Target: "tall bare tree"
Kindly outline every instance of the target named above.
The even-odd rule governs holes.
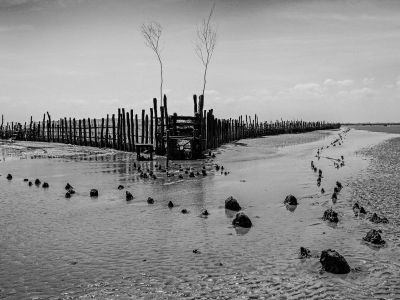
[[[202,92],[203,98],[205,92],[208,67],[212,57],[215,48],[217,37],[217,30],[215,26],[211,22],[213,15],[215,7],[215,2],[211,9],[207,19],[203,19],[202,23],[197,29],[197,40],[195,44],[195,50],[197,55],[200,59],[202,63],[204,68],[203,79],[203,88]]]
[[[151,22],[147,24],[142,24],[141,29],[142,34],[145,40],[145,44],[154,52],[159,62],[160,66],[160,101],[162,101],[163,97],[163,65],[161,55],[160,40],[162,33],[163,28],[162,27],[159,23],[155,22]]]

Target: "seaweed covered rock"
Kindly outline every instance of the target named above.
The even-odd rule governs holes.
[[[383,217],[378,216],[375,212],[369,219],[371,222],[376,223],[388,223],[388,219],[387,218],[382,216]]]
[[[284,204],[287,205],[298,205],[298,202],[296,197],[290,194],[291,195],[287,195],[284,201]]]
[[[91,189],[90,192],[90,197],[98,197],[98,190],[96,189]]]
[[[377,245],[383,245],[386,243],[382,238],[380,234],[380,230],[371,229],[366,235],[363,239],[364,241]]]
[[[356,216],[358,216],[360,214],[365,214],[367,213],[365,209],[363,208],[365,207],[360,206],[358,202],[355,202],[352,208],[355,215]]]
[[[248,228],[252,227],[252,223],[250,219],[247,215],[242,212],[238,213],[237,213],[232,223],[235,226],[243,227],[244,228]]]
[[[304,247],[300,247],[300,251],[299,256],[301,258],[307,258],[311,257],[311,251],[308,249]]]
[[[133,195],[128,191],[126,191],[126,201],[131,201],[133,199]]]
[[[326,210],[323,215],[323,220],[331,222],[338,223],[338,214],[331,208],[327,210]]]
[[[350,267],[345,258],[336,251],[335,250],[327,249],[328,250],[323,250],[320,257],[320,262],[322,265],[325,271],[336,274],[346,274],[350,272]]]
[[[239,211],[241,210],[241,206],[239,204],[236,199],[231,196],[225,200],[225,209],[228,209],[234,211]]]

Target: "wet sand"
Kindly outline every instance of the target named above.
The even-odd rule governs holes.
[[[362,235],[371,224],[355,218],[351,207],[354,199],[352,183],[367,172],[370,160],[358,150],[380,144],[395,135],[350,130],[343,145],[324,149],[321,160],[314,158],[317,148],[327,145],[336,138],[338,131],[313,132],[304,134],[276,136],[243,141],[218,148],[217,158],[194,163],[178,162],[173,168],[174,177],[167,177],[166,173],[156,170],[157,179],[142,179],[133,165],[135,156],[118,152],[82,153],[83,149],[61,150],[57,146],[52,151],[59,154],[46,158],[45,154],[31,160],[31,151],[23,150],[25,159],[8,159],[0,164],[1,247],[0,296],[7,299],[34,298],[127,299],[172,299],[181,298],[196,299],[265,298],[316,299],[371,298],[375,295],[388,298],[400,297],[400,291],[395,281],[400,275],[400,262],[397,256],[398,244],[389,242],[386,248],[375,250],[362,243]],[[301,260],[297,257],[300,245],[319,251],[329,248],[337,249],[346,258],[353,270],[349,275],[336,275],[323,272],[318,259]],[[235,197],[255,226],[249,230],[234,228],[231,224],[234,213],[224,210],[224,200],[231,195]],[[339,214],[340,221],[336,227],[321,220],[323,211],[333,205],[330,199],[336,180],[341,180],[344,187],[334,207]],[[191,178],[179,169],[180,164],[199,170],[205,165],[209,176]],[[310,168],[311,159],[323,170],[322,186],[327,191],[323,196],[316,184],[317,176]],[[49,189],[30,187],[22,180],[26,177],[32,179],[38,178],[51,184]],[[288,211],[282,203],[287,194],[295,195],[300,203],[294,211]],[[344,156],[346,165],[339,169],[334,168],[332,160],[323,157],[339,157]],[[66,182],[72,183],[77,193],[69,199],[64,198]],[[164,166],[165,162],[161,160],[143,164],[141,169],[154,168],[155,164]],[[99,190],[99,198],[89,198],[89,191],[92,187]],[[229,174],[225,175],[215,170],[215,164],[222,165]],[[135,198],[129,202],[125,201],[125,190],[131,191]],[[207,218],[199,217],[204,207],[211,213]],[[155,204],[149,205],[145,201],[149,196],[155,198]],[[12,182],[5,179],[6,173],[14,174]],[[173,201],[176,206],[170,210],[167,206],[168,201]],[[183,208],[188,210],[190,214],[181,214]],[[121,184],[125,186],[124,191],[116,188]],[[10,150],[2,150],[7,158]]]

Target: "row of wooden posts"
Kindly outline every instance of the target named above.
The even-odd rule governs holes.
[[[101,147],[133,152],[136,150],[136,146],[141,144],[154,145],[155,152],[162,155],[166,153],[166,136],[169,129],[169,119],[173,119],[173,116],[168,117],[167,98],[165,95],[159,108],[157,99],[153,98],[153,105],[148,114],[142,109],[140,117],[131,110],[119,109],[117,114],[108,115],[104,118],[98,119],[78,119],[65,117],[58,120],[52,120],[50,113],[44,114],[42,122],[34,122],[31,116],[29,123],[24,124],[13,122],[4,124],[3,115],[0,130],[0,138],[33,141],[55,142],[86,146]],[[323,129],[332,129],[340,127],[341,124],[321,122],[288,121],[260,122],[257,116],[240,116],[236,119],[220,119],[215,117],[212,109],[204,110],[204,98],[193,95],[194,107],[194,116],[200,120],[200,129],[195,133],[202,142],[202,151],[219,147],[223,144],[246,138],[254,138],[262,136],[289,133],[297,133]]]

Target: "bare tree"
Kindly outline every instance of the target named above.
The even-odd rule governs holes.
[[[163,65],[161,55],[160,43],[160,39],[162,32],[162,27],[159,23],[155,22],[151,22],[147,24],[142,24],[141,29],[142,34],[145,40],[145,44],[155,53],[160,65],[160,101],[162,101],[163,97]]]
[[[213,26],[211,22],[213,15],[215,7],[215,2],[211,9],[207,19],[203,19],[202,23],[197,29],[197,40],[195,46],[195,50],[197,55],[200,59],[204,67],[203,82],[203,87],[202,94],[204,98],[204,94],[206,86],[206,81],[209,64],[215,48],[217,36],[217,29]]]

